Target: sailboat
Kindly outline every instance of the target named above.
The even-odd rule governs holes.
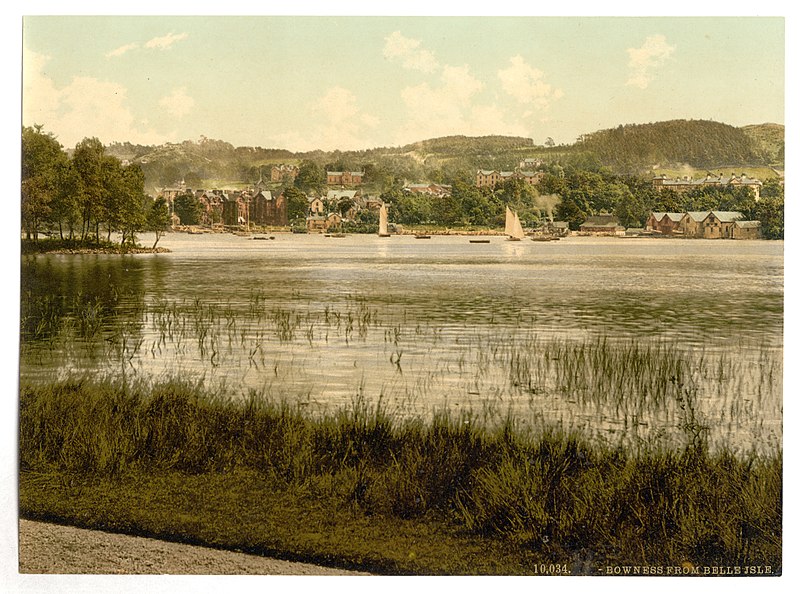
[[[506,208],[506,216],[504,233],[508,236],[506,240],[513,241],[519,241],[524,238],[524,232],[519,218],[517,212],[512,212],[508,205]]]
[[[379,228],[378,235],[380,237],[389,237],[390,235],[388,229],[388,212],[386,204],[382,204],[380,210]]]

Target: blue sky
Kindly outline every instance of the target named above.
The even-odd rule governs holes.
[[[626,123],[642,123],[676,118],[710,119],[736,125],[767,122],[784,123],[784,19],[772,17],[454,17],[322,17],[318,16],[206,17],[65,17],[29,16],[23,20],[23,125],[42,124],[69,148],[86,136],[96,136],[104,142],[125,141],[146,144],[198,139],[201,135],[241,145],[307,150],[356,149],[399,145],[436,136],[504,134],[568,143],[581,134]]]

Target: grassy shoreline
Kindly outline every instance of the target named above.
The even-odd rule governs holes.
[[[420,574],[536,574],[541,564],[556,564],[575,574],[600,574],[607,565],[720,566],[771,565],[773,574],[781,572],[782,453],[735,455],[691,439],[683,449],[643,448],[636,452],[595,442],[561,429],[530,432],[509,418],[497,427],[484,426],[470,415],[437,414],[431,422],[396,419],[356,398],[349,407],[315,418],[298,407],[254,395],[239,401],[179,382],[127,385],[115,382],[68,381],[45,386],[20,387],[20,513],[26,517],[60,522],[381,573]]]
[[[161,247],[144,247],[138,244],[134,245],[116,243],[104,240],[99,241],[89,240],[85,241],[65,239],[44,238],[39,240],[21,239],[21,255],[50,253],[61,254],[141,254],[170,253],[169,249]]]

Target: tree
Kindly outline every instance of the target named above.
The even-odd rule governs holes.
[[[338,201],[337,207],[337,211],[344,217],[355,205],[354,200],[348,197],[344,197]]]
[[[107,226],[107,240],[110,241],[112,231],[121,229],[124,215],[123,208],[122,169],[120,160],[104,154],[100,164],[102,185],[101,194],[102,199],[100,204],[96,205],[99,213],[98,218],[102,217]]]
[[[773,183],[768,182],[763,185],[766,192],[762,191],[761,197],[759,201],[754,203],[753,210],[748,214],[751,218],[761,221],[762,236],[766,239],[784,239],[784,188],[776,181]]]
[[[619,220],[620,224],[626,227],[642,227],[648,215],[648,212],[641,198],[630,192],[626,186],[623,186],[624,190],[619,198],[613,211],[615,215]]]
[[[396,222],[410,225],[427,223],[430,222],[433,216],[429,197],[414,193],[406,193],[393,191],[381,195],[382,200],[393,203],[393,216]]]
[[[149,206],[148,202],[149,198],[144,191],[144,175],[141,169],[136,165],[130,165],[121,168],[119,181],[117,185],[118,197],[116,203],[119,210],[117,217],[118,225],[117,229],[122,232],[122,243],[128,242],[132,244],[136,243],[135,233],[145,228]]]
[[[146,229],[155,233],[155,240],[152,249],[155,250],[158,242],[165,232],[170,226],[170,216],[169,207],[164,197],[159,197],[152,201],[147,209],[146,222]]]
[[[650,211],[661,212],[684,212],[687,210],[684,206],[685,199],[677,192],[670,188],[655,191],[657,194],[650,207]]]
[[[103,190],[102,164],[104,155],[104,147],[97,137],[86,138],[77,144],[73,156],[73,161],[79,180],[79,200],[82,218],[82,228],[81,239],[86,239],[94,225],[96,239],[99,240],[100,210],[102,206]]]
[[[22,152],[21,205],[22,223],[28,238],[37,239],[40,226],[50,215],[52,203],[57,194],[59,169],[65,165],[67,158],[56,138],[50,133],[42,133],[42,125],[31,127],[24,127],[22,133]]]
[[[556,216],[558,220],[564,221],[568,222],[571,230],[577,230],[586,219],[587,215],[587,211],[585,203],[572,197],[564,197],[556,208]]]
[[[303,160],[300,165],[298,171],[294,184],[297,189],[306,192],[313,190],[319,190],[324,181],[323,172],[316,162],[309,160]]]
[[[173,202],[175,214],[179,217],[182,225],[195,225],[199,224],[202,213],[201,206],[195,195],[191,192],[184,192],[175,197]]]
[[[187,188],[200,189],[202,185],[202,179],[201,175],[197,172],[193,171],[188,171],[184,176],[183,180]]]
[[[169,163],[163,167],[161,174],[159,175],[158,180],[161,186],[170,186],[177,185],[182,180],[181,172],[177,165],[173,163]]]
[[[50,216],[53,223],[58,224],[60,238],[64,239],[64,224],[68,228],[68,239],[74,239],[74,232],[76,227],[80,222],[79,187],[80,181],[72,162],[66,159],[57,167],[57,190],[52,203]]]
[[[308,208],[308,201],[305,193],[301,192],[298,188],[289,186],[283,190],[283,194],[286,200],[287,208],[287,216],[289,221],[292,222],[302,219],[304,223]]]

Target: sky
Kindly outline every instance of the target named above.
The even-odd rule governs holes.
[[[709,119],[737,126],[765,122],[784,123],[784,19],[780,17],[706,17],[276,16],[24,16],[22,23],[22,125],[41,124],[67,148],[92,135],[107,144],[115,141],[148,144],[214,138],[240,146],[289,149],[293,151],[362,149],[403,144],[446,135],[511,135],[532,138],[535,143],[572,143],[582,134],[627,123],[643,123],[673,119]]]

